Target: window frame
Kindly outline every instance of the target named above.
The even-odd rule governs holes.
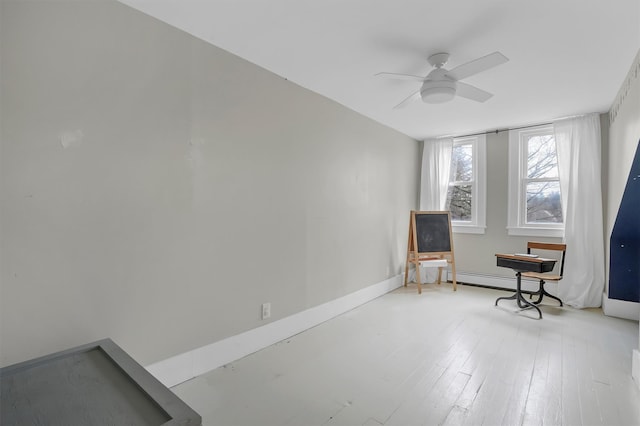
[[[545,181],[559,181],[559,179],[549,178],[531,179],[526,174],[528,170],[528,147],[526,143],[531,136],[552,134],[555,138],[553,125],[542,125],[523,129],[509,130],[509,147],[508,212],[508,235],[523,236],[564,237],[564,223],[526,223],[526,186],[528,182]]]
[[[480,135],[457,138],[453,138],[453,146],[467,144],[471,144],[472,148],[472,165],[473,171],[471,203],[471,221],[451,220],[452,229],[454,233],[480,234],[484,234],[486,230],[486,135]],[[455,183],[450,182],[449,186]]]

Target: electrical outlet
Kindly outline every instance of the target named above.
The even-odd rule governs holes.
[[[269,318],[271,315],[271,303],[269,302],[262,304],[262,318],[263,320]]]

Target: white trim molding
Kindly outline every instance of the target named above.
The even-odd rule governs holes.
[[[632,302],[609,298],[604,292],[603,294],[603,311],[605,315],[619,318],[632,320],[636,321],[640,321],[640,303],[636,302]]]
[[[639,49],[633,62],[629,72],[626,78],[618,92],[609,113],[610,125],[614,123],[617,117],[619,111],[631,89],[631,87],[640,75],[640,49]]]
[[[166,386],[171,387],[246,356],[302,332],[383,295],[403,285],[403,274],[401,274],[334,300],[245,332],[146,366],[147,370]]]
[[[557,229],[541,228],[522,226],[507,226],[508,235],[513,236],[553,237],[562,238],[564,235],[564,229]]]
[[[452,229],[453,233],[477,234],[484,234],[486,230],[486,226],[482,226],[464,225],[459,223],[452,222]]]
[[[633,350],[632,361],[632,376],[635,382],[637,387],[640,389],[640,352],[637,348]]]

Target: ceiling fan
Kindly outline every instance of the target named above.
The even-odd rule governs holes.
[[[461,80],[509,61],[506,57],[499,52],[495,52],[458,66],[450,70],[443,68],[449,58],[449,53],[439,53],[429,56],[427,60],[435,68],[425,77],[413,75],[383,72],[375,74],[376,76],[397,79],[418,81],[422,82],[422,87],[393,108],[400,108],[415,100],[420,98],[427,103],[442,103],[450,101],[456,95],[479,102],[485,102],[494,95],[471,85],[461,82]]]

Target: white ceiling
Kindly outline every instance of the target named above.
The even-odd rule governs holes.
[[[121,0],[122,2],[183,30],[416,139],[469,133],[544,122],[557,118],[584,113],[608,111],[640,46],[640,0],[341,0]],[[448,69],[498,50],[509,58],[509,62],[464,80],[495,95],[486,102],[478,103],[458,97],[446,104],[428,104],[418,101],[404,109],[392,108],[420,87],[420,82],[385,80],[373,75],[381,71],[425,75],[431,70],[425,58],[440,51],[450,52]]]

